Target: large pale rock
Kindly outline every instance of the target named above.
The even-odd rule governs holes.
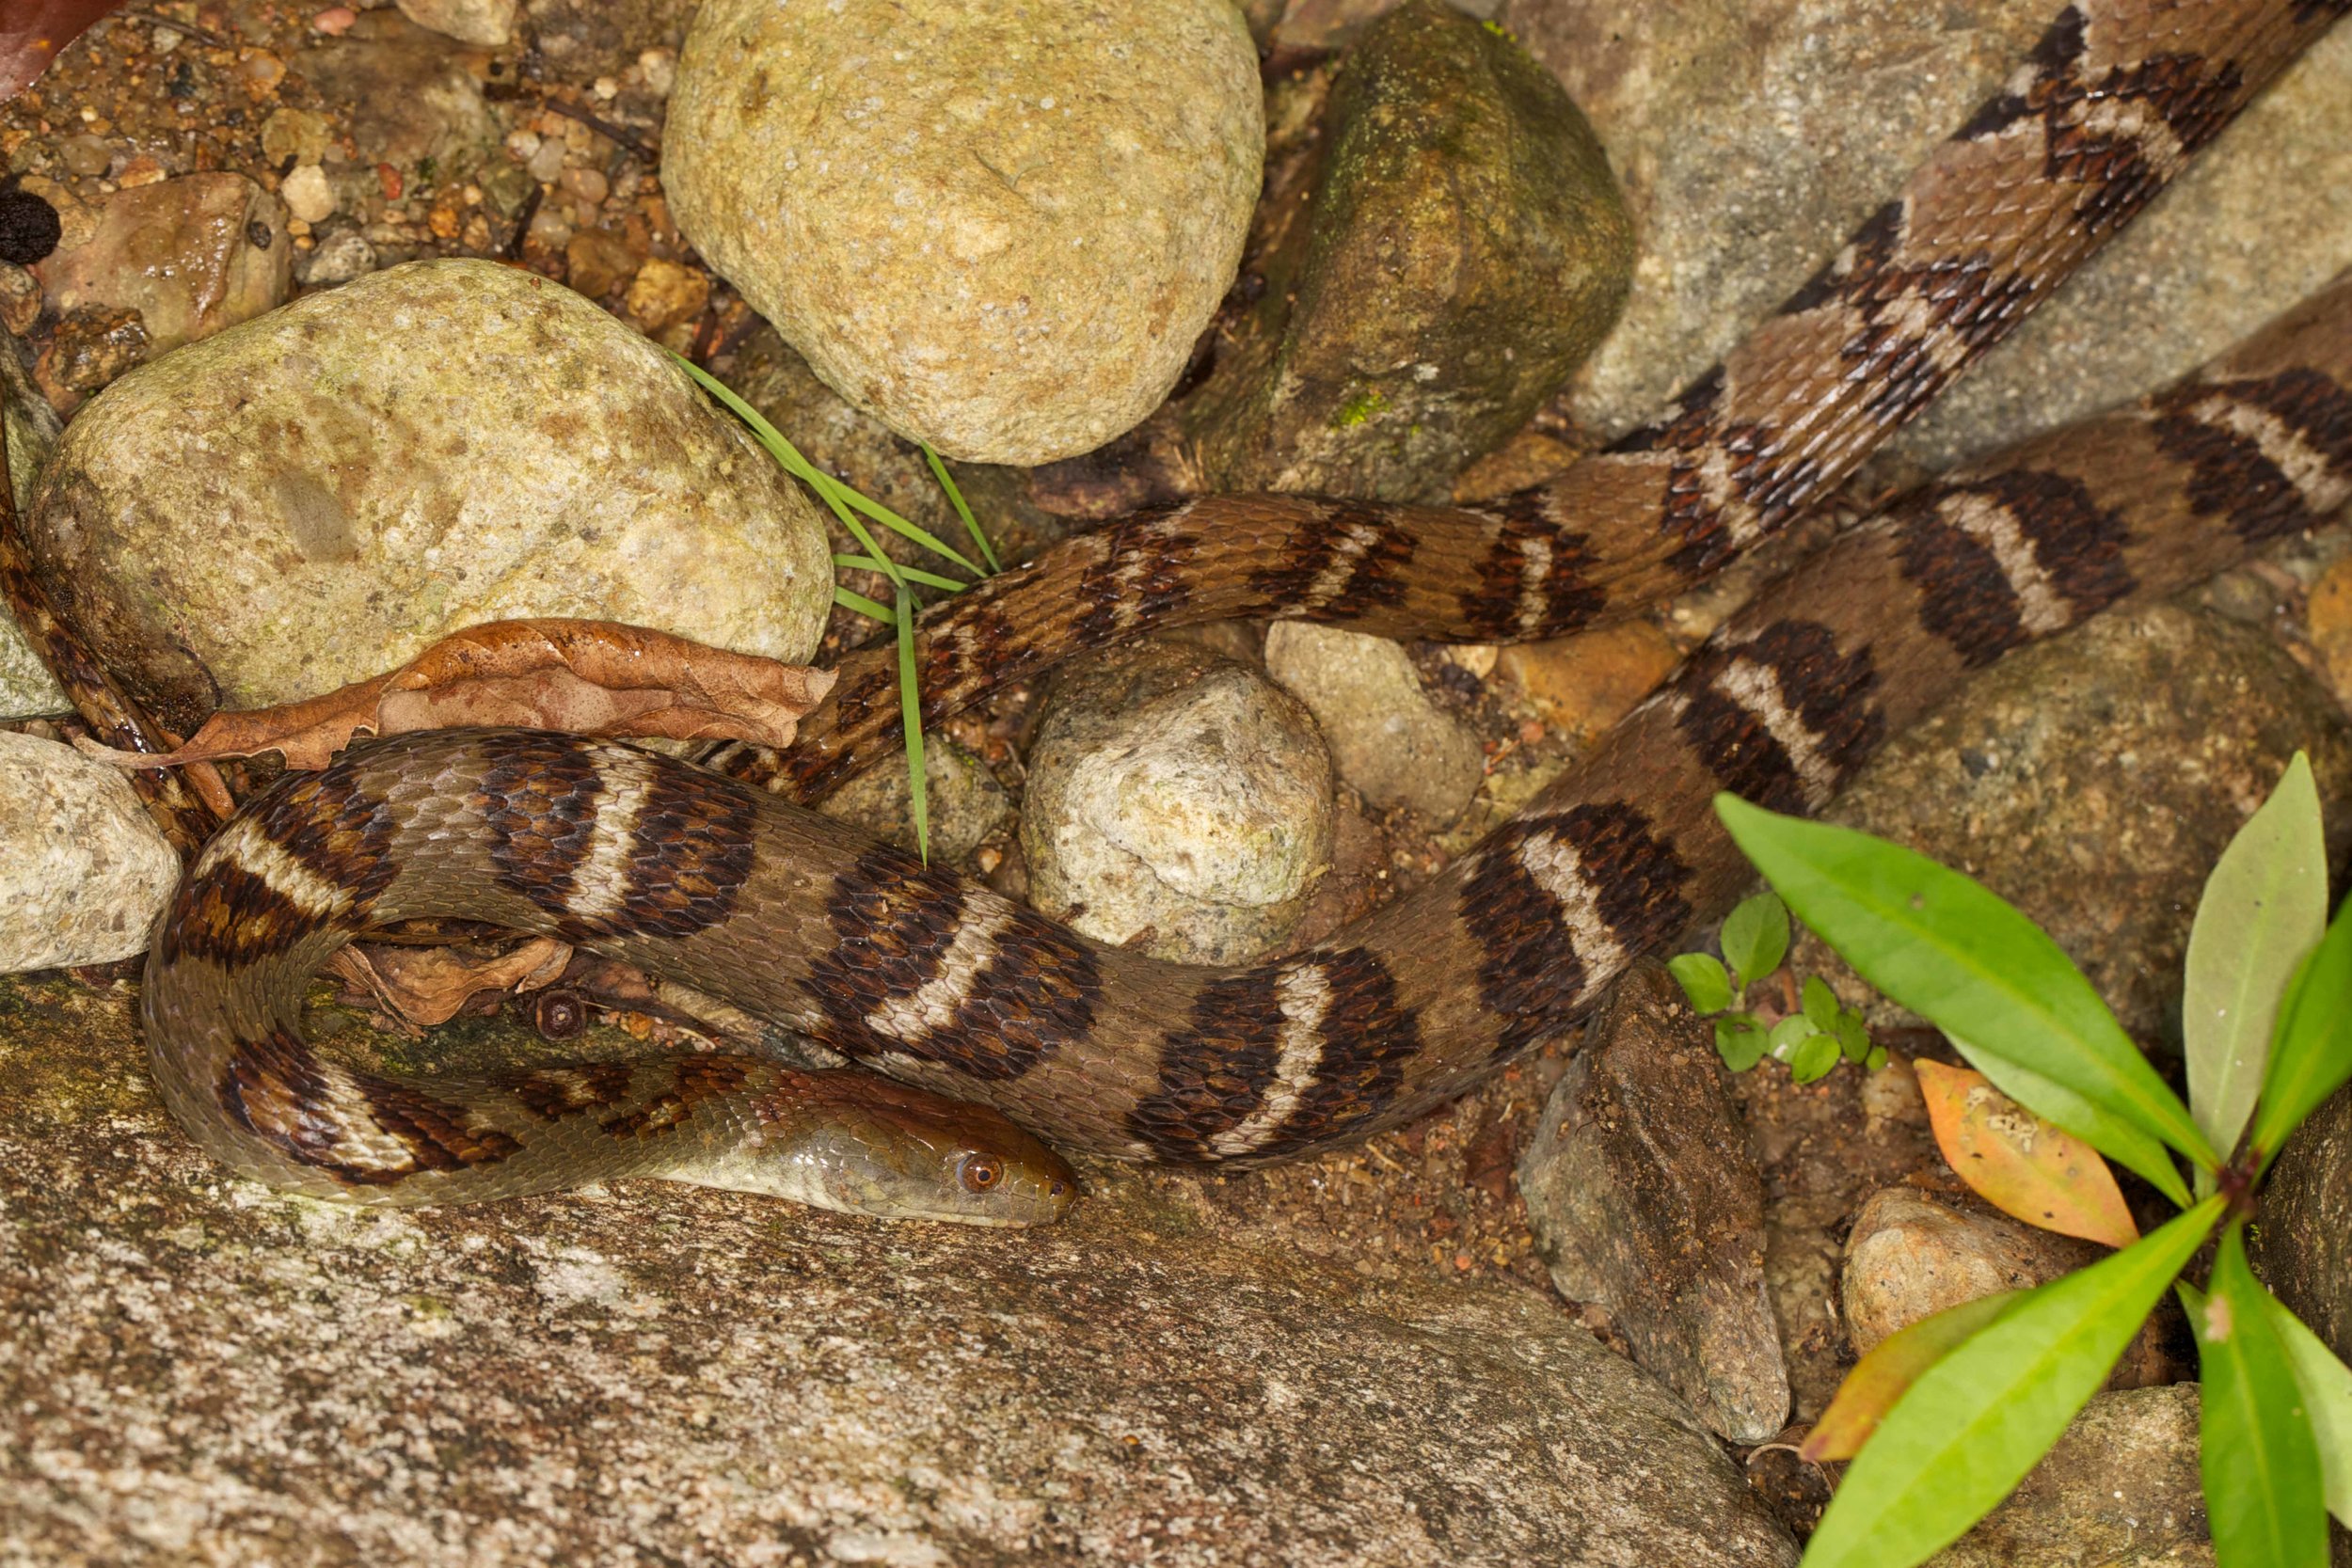
[[[1341,71],[1325,111],[1323,166],[1302,221],[1299,203],[1272,196],[1252,262],[1264,286],[1218,350],[1215,374],[1185,405],[1184,420],[1212,488],[1300,490],[1433,502],[1446,499],[1454,473],[1515,432],[1593,349],[1623,303],[1632,262],[1633,234],[1600,145],[1558,84],[1510,39],[1436,0],[1412,0],[1370,27]]]
[[[1451,823],[1466,810],[1483,777],[1485,752],[1477,735],[1429,697],[1403,646],[1391,640],[1304,622],[1283,621],[1268,628],[1264,650],[1269,673],[1304,702],[1321,726],[1342,775],[1375,807],[1408,806],[1439,826]]]
[[[0,730],[0,970],[8,972],[107,962],[144,951],[154,918],[179,879],[180,863],[119,771],[57,742]]]
[[[2032,1289],[2089,1264],[2106,1254],[2096,1244],[2029,1227],[2008,1216],[1952,1208],[1905,1187],[1890,1187],[1874,1194],[1856,1214],[1845,1252],[1840,1300],[1854,1353],[1864,1355],[1894,1333],[1940,1311],[2005,1291]]]
[[[1021,833],[1035,906],[1099,940],[1187,961],[1228,963],[1252,959],[1295,927],[1331,855],[1334,829],[1331,763],[1311,719],[1295,699],[1248,667],[1193,644],[1150,642],[1073,664],[1057,673],[1030,751]]]
[[[244,707],[310,695],[389,668],[454,627],[503,617],[573,614],[644,625],[792,661],[812,653],[830,605],[832,568],[815,509],[732,420],[708,405],[668,356],[567,290],[516,269],[478,261],[417,263],[375,274],[186,349],[116,383],[68,428],[29,521],[46,579],[139,692],[182,723],[217,703]]]
[[[2352,735],[2332,697],[2269,637],[2208,612],[2167,603],[2113,613],[2005,659],[1870,761],[1828,813],[1829,819],[1886,837],[1971,873],[2041,924],[2078,962],[2130,1032],[2151,1049],[2178,1051],[2182,962],[2199,893],[2221,849],[2274,785],[2296,749],[2308,750],[2327,801],[2352,794]],[[1882,1028],[1913,1024],[1911,1015],[1868,992],[1809,934],[1795,950],[1798,970],[1824,973]],[[2330,844],[2339,852],[2352,835],[2352,813],[2330,813]]]
[[[1762,1443],[1782,1430],[1791,1404],[1789,1382],[1764,1273],[1766,1244],[1761,1178],[1724,1088],[1709,1026],[1692,1013],[1662,966],[1645,962],[1619,982],[1608,1012],[1554,1090],[1518,1167],[1531,1227],[1565,1297],[1601,1303],[1642,1363],[1687,1399],[1709,1427],[1735,1443]]]
[[[1226,0],[847,0],[781,7],[772,0],[710,0],[698,14],[681,58],[663,141],[663,184],[687,236],[844,397],[953,457],[1034,465],[1089,451],[1135,425],[1165,397],[1233,277],[1260,178],[1263,128],[1255,53],[1239,11]]]
[[[1021,1234],[861,1221],[752,1197],[636,1181],[592,1194],[408,1213],[373,1213],[276,1196],[209,1164],[166,1119],[147,1081],[129,998],[53,985],[0,990],[0,1384],[10,1440],[0,1446],[0,1532],[25,1562],[739,1563],[1208,1568],[1234,1564],[1790,1568],[1797,1551],[1680,1402],[1534,1292],[1486,1278],[1378,1284],[1298,1248],[1238,1242],[1200,1205],[1122,1178],[1100,1179],[1066,1226]]]
[[[1610,435],[1645,420],[1838,251],[1854,228],[1896,193],[1913,166],[2009,78],[2057,13],[2051,0],[1966,0],[1927,8],[1855,0],[1708,0],[1665,7],[1639,0],[1506,0],[1499,19],[1559,76],[1610,149],[1643,240],[1628,311],[1573,388],[1574,413]],[[2352,28],[2322,37],[2177,182],[2175,189],[2072,278],[2065,289],[1895,444],[1899,454],[1938,467],[2169,383],[2352,264]]]

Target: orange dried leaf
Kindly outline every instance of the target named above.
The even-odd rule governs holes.
[[[259,710],[215,713],[185,746],[162,756],[119,752],[84,742],[83,751],[127,768],[186,765],[278,750],[291,768],[320,769],[357,734],[390,735],[423,729],[475,725],[546,728],[591,735],[740,740],[779,749],[791,743],[798,722],[832,689],[834,673],[717,648],[648,628],[588,620],[539,619],[491,623],[450,635],[395,671],[315,698]]]
[[[1799,1457],[1813,1465],[1851,1459],[1903,1393],[1938,1360],[2003,1313],[2023,1292],[2006,1291],[1960,1304],[1908,1325],[1874,1346],[1846,1376],[1829,1405],[1798,1449]]]
[[[360,983],[390,1014],[415,1025],[433,1026],[449,1021],[476,994],[495,990],[527,991],[543,988],[562,975],[573,950],[555,939],[539,936],[500,954],[464,946],[418,948],[392,946],[346,947],[329,963],[334,972]]]
[[[2010,1100],[1975,1070],[1921,1060],[1914,1065],[1937,1144],[1954,1171],[1978,1194],[2002,1211],[2040,1227],[2120,1248],[2139,1238],[2109,1167],[2096,1150]]]

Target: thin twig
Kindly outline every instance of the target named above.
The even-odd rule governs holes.
[[[180,21],[164,14],[140,9],[120,9],[110,14],[105,20],[140,22],[167,29],[192,39],[210,47],[227,50],[236,48],[234,42],[222,35],[194,24]]]
[[[119,687],[80,636],[63,621],[38,578],[17,516],[4,438],[0,438],[0,591],[35,655],[55,676],[79,712],[104,743],[120,750],[158,753],[177,746],[178,738],[152,721]],[[195,765],[184,778],[170,769],[141,770],[130,776],[169,842],[184,860],[191,858],[235,806],[226,785],[210,765]]]
[[[534,181],[515,221],[515,227],[502,253],[505,260],[511,262],[520,262],[530,229],[540,209],[547,188]]]
[[[561,100],[548,98],[542,101],[542,108],[582,124],[644,159],[658,161],[660,153],[659,147],[650,147],[634,132]]]

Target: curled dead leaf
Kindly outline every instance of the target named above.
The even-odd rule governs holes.
[[[2096,1150],[2009,1099],[1975,1070],[1921,1059],[1914,1065],[1936,1142],[1950,1166],[1974,1191],[2002,1211],[2037,1227],[2120,1248],[2137,1240],[2139,1234],[2106,1163]]]
[[[390,1015],[413,1025],[433,1027],[453,1018],[473,997],[487,991],[529,991],[551,984],[563,974],[573,949],[553,938],[536,937],[501,953],[469,946],[423,947],[358,945],[343,947],[327,962],[327,971],[360,986]]]
[[[258,710],[216,713],[182,748],[160,755],[123,752],[80,741],[85,752],[122,767],[184,766],[277,750],[291,768],[319,769],[358,733],[386,736],[418,730],[476,725],[553,729],[596,736],[739,740],[774,748],[789,746],[801,719],[822,700],[836,679],[832,672],[725,650],[648,628],[598,621],[549,618],[489,623],[450,635],[394,671],[316,698]]]

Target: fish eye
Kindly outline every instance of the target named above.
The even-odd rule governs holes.
[[[959,1165],[959,1177],[964,1188],[976,1193],[984,1192],[993,1187],[1001,1178],[1002,1170],[997,1159],[985,1154],[974,1153],[963,1157]]]

